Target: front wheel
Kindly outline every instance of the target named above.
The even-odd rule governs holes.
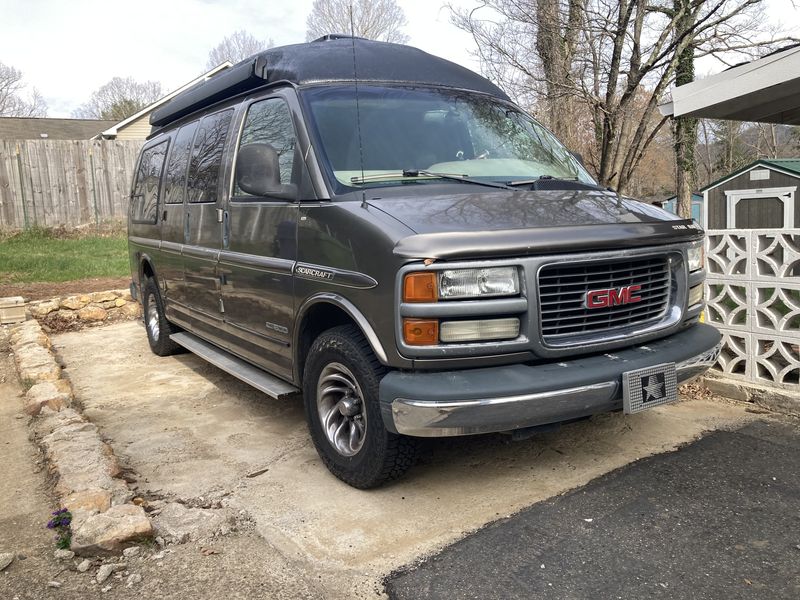
[[[414,462],[417,444],[415,439],[391,433],[384,426],[379,404],[378,387],[385,370],[377,360],[360,331],[355,326],[347,325],[334,328],[321,334],[312,345],[304,374],[303,392],[306,415],[312,439],[319,454],[328,469],[338,478],[356,488],[365,489],[377,486],[386,481],[400,477]]]
[[[157,285],[154,278],[147,278],[142,293],[144,322],[147,333],[148,341],[152,351],[159,356],[169,356],[180,351],[181,347],[169,338],[176,330],[166,318],[162,299]]]

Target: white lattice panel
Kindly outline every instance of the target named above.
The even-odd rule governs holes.
[[[707,232],[706,249],[706,267],[708,275],[705,290],[707,322],[717,326],[723,335],[723,349],[716,368],[730,376],[742,378],[762,385],[800,390],[800,229],[788,230],[711,230]]]

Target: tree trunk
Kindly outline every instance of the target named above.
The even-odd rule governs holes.
[[[676,163],[676,213],[683,218],[688,219],[692,218],[692,206],[691,201],[696,179],[696,168],[695,155],[697,136],[697,119],[688,117],[676,117],[673,129]],[[677,64],[675,86],[691,83],[694,79],[694,45],[689,43],[679,51]],[[694,23],[694,15],[691,10],[690,0],[674,0],[674,8],[676,12],[684,10],[684,16],[678,20],[675,35],[681,35],[690,30]]]

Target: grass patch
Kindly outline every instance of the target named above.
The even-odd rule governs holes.
[[[69,237],[55,231],[40,229],[33,229],[0,239],[0,284],[43,282],[61,282],[100,277],[124,277],[130,273],[126,234],[120,231]]]

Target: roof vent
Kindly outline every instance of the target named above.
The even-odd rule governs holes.
[[[330,33],[316,39],[311,42],[320,42],[337,40],[342,39],[353,39],[366,40],[367,38],[357,36],[353,36],[348,34],[336,33]]]

